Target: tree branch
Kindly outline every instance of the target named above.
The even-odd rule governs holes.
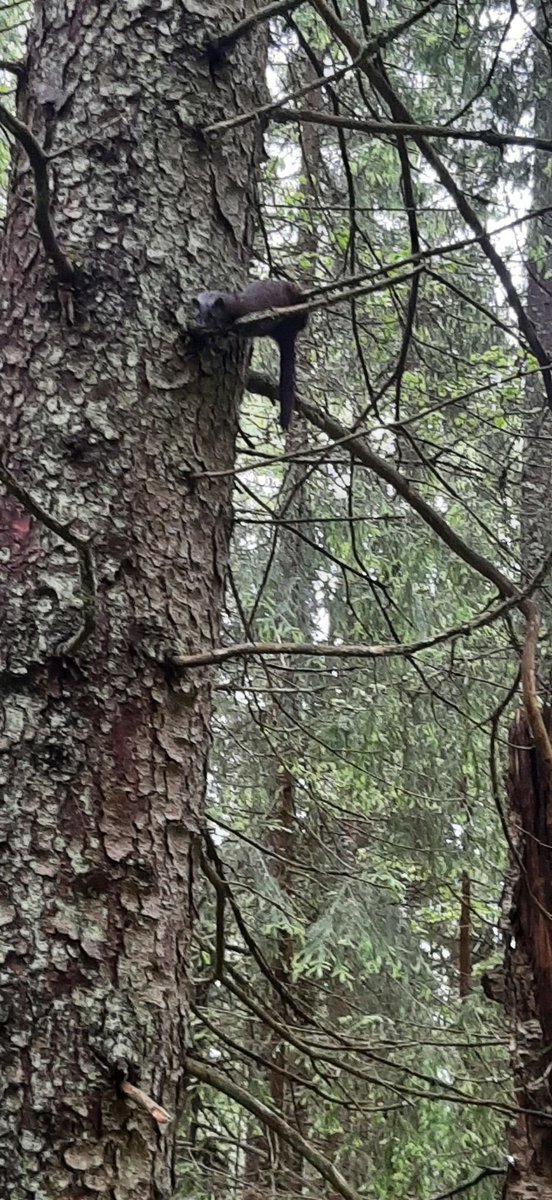
[[[190,1076],[214,1088],[234,1100],[285,1141],[294,1147],[345,1200],[359,1200],[359,1195],[335,1167],[332,1162],[319,1152],[277,1113],[232,1080],[206,1063],[186,1055],[184,1061],[184,1065]]]
[[[340,128],[377,135],[382,134],[410,137],[416,139],[420,136],[436,138],[478,142],[492,147],[501,148],[509,145],[530,147],[539,150],[552,152],[552,139],[528,135],[503,134],[491,129],[475,130],[428,124],[420,124],[404,121],[362,119],[350,118],[328,113],[321,113],[311,109],[290,109],[274,105],[270,111],[274,120],[284,123],[308,123]],[[212,126],[205,131],[211,132],[218,127]]]
[[[291,12],[301,5],[305,0],[273,0],[275,1],[254,12],[217,38],[207,41],[206,50],[212,55],[229,49],[240,39],[246,35],[259,24],[267,22],[273,17]]]
[[[50,209],[50,195],[48,169],[48,158],[37,140],[27,126],[0,104],[0,125],[16,139],[26,152],[34,176],[35,190],[35,223],[47,257],[53,262],[59,282],[66,285],[74,285],[76,281],[76,271],[57,241],[53,226]]]
[[[419,130],[411,134],[424,157],[454,201],[460,214],[479,239],[482,249],[503,287],[510,305],[516,315],[518,326],[542,370],[543,382],[549,406],[552,410],[552,363],[525,309],[506,264],[494,247],[491,239],[465,195],[427,138]],[[525,599],[519,606],[526,619],[526,634],[521,666],[523,698],[536,748],[545,776],[548,804],[552,806],[552,746],[539,706],[536,682],[536,652],[539,622],[538,610],[531,600]],[[366,447],[367,455],[372,461],[372,469],[393,486],[409,502],[448,545],[466,561],[466,549],[473,567],[490,579],[489,566],[492,570],[494,583],[500,575],[503,584],[496,584],[504,596],[512,593],[503,591],[504,582],[509,589],[514,586],[494,566],[471,550],[421,498],[413,493],[406,481],[402,480],[400,489],[390,476],[398,473]],[[394,121],[406,125],[415,126],[412,116],[374,60],[363,57],[359,67],[366,75],[374,89],[388,106]],[[310,0],[311,4],[334,35],[346,48],[353,59],[358,59],[362,46],[326,0]]]
[[[201,128],[201,133],[207,136],[217,133],[223,133],[264,117],[268,117],[277,109],[290,102],[303,97],[324,87],[333,85],[357,67],[359,62],[350,62],[330,74],[321,76],[288,93],[279,100],[273,100],[256,108]]]
[[[502,596],[516,598],[518,602],[522,599],[522,592],[506,575],[487,558],[471,547],[463,539],[447,522],[410,484],[398,470],[369,447],[366,435],[356,433],[349,435],[347,429],[338,421],[300,398],[296,406],[308,420],[333,440],[346,445],[350,453],[360,462],[391,486],[453,552],[475,571],[495,585]]]
[[[360,1048],[343,1042],[337,1052],[331,1052],[319,1045],[307,1042],[293,1033],[292,1029],[274,1017],[271,1012],[250,995],[238,981],[240,977],[234,968],[229,967],[225,976],[225,985],[243,1005],[246,1009],[271,1028],[282,1039],[286,1041],[314,1064],[320,1062],[327,1063],[357,1078],[384,1088],[399,1097],[417,1097],[439,1103],[452,1103],[513,1114],[521,1112],[530,1113],[536,1111],[528,1108],[516,1109],[512,1106],[491,1100],[470,1096],[450,1083],[438,1079],[431,1081],[444,1091],[437,1092],[407,1084],[393,1083],[344,1058],[344,1051],[366,1050],[365,1046]],[[385,1058],[384,1066],[392,1066],[426,1080],[428,1077]],[[383,1059],[369,1050],[370,1057],[379,1063]]]
[[[329,86],[360,64],[365,55],[369,56],[388,45],[399,37],[413,25],[437,8],[444,0],[430,0],[423,8],[387,31],[381,33],[374,38],[363,48],[358,62],[349,63],[331,75],[324,75],[285,96],[285,103],[307,94],[313,90]],[[237,24],[234,28],[208,44],[208,48],[211,53],[227,49],[249,31],[251,27],[276,15],[293,12],[304,0],[278,0]],[[234,128],[271,113],[277,108],[282,108],[282,101],[273,101],[258,108],[204,128],[201,132],[208,134]]]
[[[343,644],[290,642],[238,643],[188,655],[179,655],[171,659],[172,665],[183,669],[214,664],[219,665],[230,659],[254,656],[304,655],[326,657],[370,659],[408,656],[462,636],[469,636],[476,630],[492,623],[521,602],[521,598],[512,598],[473,619],[423,640],[411,643],[365,644]]]
[[[552,410],[552,380],[551,373],[552,361],[546,352],[526,311],[506,265],[494,247],[490,237],[465,195],[427,138],[419,130],[411,135],[428,163],[454,201],[460,214],[479,239],[483,252],[493,267],[503,287],[510,305],[516,315],[520,331],[526,339],[542,370],[543,382],[548,403]],[[364,56],[359,68],[364,72],[375,90],[389,107],[394,121],[416,129],[416,124],[409,111],[377,68],[373,60]],[[310,0],[311,4],[334,35],[348,50],[353,59],[357,59],[362,52],[362,45],[346,26],[326,0]]]
[[[495,585],[501,595],[511,598],[511,607],[518,606],[526,621],[525,637],[521,665],[522,694],[535,744],[549,788],[550,802],[552,806],[552,744],[545,725],[539,703],[536,679],[536,657],[539,623],[539,615],[535,604],[529,597],[545,576],[552,560],[552,552],[547,556],[528,587],[523,592],[487,558],[471,548],[425,500],[420,496],[394,467],[370,449],[365,435],[356,433],[351,436],[339,422],[298,397],[295,406],[309,421],[339,444],[347,446],[351,454],[392,487],[421,516],[424,521],[453,552],[476,571]],[[425,646],[413,644],[408,647],[388,646],[359,647],[359,657],[388,657],[402,653],[414,653]],[[248,385],[250,389],[273,399],[278,397],[278,388],[257,372],[249,372]],[[350,647],[332,649],[334,654],[344,648],[347,655]],[[286,648],[286,653],[298,652]]]
[[[448,1200],[474,1187],[484,1180],[485,1178],[504,1175],[506,1172],[506,1167],[488,1167],[482,1169],[475,1177],[463,1184],[458,1185],[452,1189],[431,1198],[431,1200]]]

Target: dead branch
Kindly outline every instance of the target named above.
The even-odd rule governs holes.
[[[234,1100],[285,1141],[294,1147],[345,1200],[359,1200],[359,1195],[335,1167],[332,1162],[319,1152],[276,1112],[232,1080],[206,1063],[186,1055],[184,1064],[190,1076],[216,1089]]]
[[[155,1121],[161,1126],[168,1124],[173,1118],[170,1113],[155,1101],[141,1089],[126,1081],[120,1085],[120,1090],[127,1096],[132,1099],[148,1112]]]
[[[313,109],[289,109],[275,105],[272,109],[272,117],[281,123],[315,124],[378,135],[392,135],[416,138],[420,136],[435,138],[475,142],[501,149],[509,145],[527,147],[552,153],[552,139],[528,135],[502,134],[492,129],[473,130],[451,126],[412,123],[404,121],[357,119],[326,113],[320,113]]]
[[[276,0],[254,12],[217,38],[209,41],[206,46],[206,50],[211,54],[219,53],[229,49],[239,40],[250,32],[255,27],[279,15],[284,15],[296,9],[305,0]]]
[[[397,643],[367,645],[363,644],[342,644],[290,642],[241,643],[215,648],[194,654],[177,656],[171,659],[173,665],[182,669],[222,663],[230,659],[257,656],[262,657],[304,655],[324,657],[371,659],[408,656],[463,636],[468,636],[476,630],[495,621],[513,607],[520,605],[521,597],[510,599],[482,614],[470,622],[466,622],[422,641],[405,644]]]
[[[0,104],[0,126],[14,137],[25,150],[34,176],[35,192],[35,223],[45,251],[47,258],[53,262],[59,282],[71,287],[76,281],[75,269],[59,244],[53,226],[50,207],[50,194],[47,156],[37,140],[27,126]]]

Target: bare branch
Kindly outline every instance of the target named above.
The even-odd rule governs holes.
[[[507,1172],[505,1167],[488,1167],[482,1169],[479,1173],[470,1180],[463,1184],[458,1185],[452,1189],[431,1198],[431,1200],[448,1200],[476,1186],[486,1178],[503,1175]]]
[[[16,139],[26,152],[33,172],[35,185],[35,221],[47,258],[53,262],[59,282],[68,285],[74,285],[76,278],[75,269],[58,243],[53,226],[50,209],[50,197],[47,156],[37,140],[27,126],[0,104],[0,125]]]
[[[145,1109],[160,1126],[166,1125],[173,1119],[170,1113],[143,1091],[129,1082],[125,1081],[120,1086],[120,1090],[127,1096],[132,1099]]]
[[[502,596],[515,598],[519,602],[522,598],[522,593],[508,577],[486,557],[468,545],[463,539],[429,503],[413,488],[405,477],[390,463],[375,452],[369,445],[366,436],[357,432],[349,436],[345,427],[337,420],[300,399],[297,406],[305,417],[335,441],[347,445],[350,453],[393,488],[451,550],[474,570],[496,586]]]
[[[219,665],[229,659],[255,656],[304,655],[326,657],[370,659],[408,656],[462,636],[468,636],[476,630],[492,623],[512,608],[520,604],[521,597],[507,600],[470,621],[444,631],[429,638],[414,643],[362,644],[342,644],[290,642],[241,643],[215,648],[189,655],[180,655],[171,659],[173,665],[182,669],[213,664]]]
[[[423,19],[438,7],[442,0],[428,0],[428,2],[420,9],[409,16],[386,32],[380,34],[370,41],[363,52],[363,56],[371,57],[378,49],[380,50],[386,47],[401,36],[406,31],[419,21]]]
[[[276,0],[246,17],[218,38],[209,41],[206,48],[211,54],[230,49],[237,41],[248,34],[252,29],[276,16],[288,13],[296,9],[305,0]]]
[[[390,135],[417,137],[421,136],[435,138],[479,142],[493,147],[502,148],[509,145],[530,147],[539,150],[552,152],[552,139],[527,135],[503,134],[491,129],[475,130],[428,124],[419,124],[403,121],[392,121],[350,118],[328,113],[320,113],[313,109],[288,109],[284,107],[273,106],[271,113],[274,120],[286,123],[309,123],[340,128],[377,135],[383,134]],[[218,127],[212,126],[205,131],[211,132]]]
[[[468,545],[460,536],[412,487],[396,468],[378,455],[369,447],[366,437],[358,434],[348,437],[344,428],[339,422],[298,398],[297,409],[315,425],[341,444],[348,444],[349,452],[387,483],[421,516],[424,521],[455,554],[498,588],[500,594],[515,600],[526,621],[526,629],[521,668],[523,698],[535,743],[550,791],[552,802],[552,747],[539,704],[536,682],[536,653],[539,623],[539,615],[535,604],[505,575],[491,561]],[[540,568],[531,585],[529,593],[545,574],[551,560],[550,554]]]
[[[273,2],[259,9],[224,33],[219,38],[209,41],[207,48],[211,53],[228,49],[258,25],[266,22],[278,15],[285,15],[295,11],[305,0],[273,0]],[[371,56],[379,49],[383,48],[399,37],[416,23],[438,7],[444,0],[429,0],[424,7],[386,32],[382,32],[370,41],[367,46],[363,48],[363,55]]]
[[[414,263],[422,263],[435,257],[446,256],[481,243],[481,235],[473,235],[426,249],[371,270],[323,283],[317,283],[305,293],[310,296],[321,295],[334,290],[353,286]],[[498,225],[485,235],[491,238],[531,220],[541,218],[552,211],[552,205],[548,204],[539,208],[528,210],[524,215]]]
[[[290,102],[310,94],[324,87],[333,85],[355,69],[360,60],[348,63],[331,74],[321,76],[288,93],[279,100],[275,100],[253,109],[224,120],[202,128],[201,132],[205,135],[220,133],[239,127],[259,118],[267,117],[277,109]]]
[[[186,1055],[184,1064],[190,1076],[216,1089],[234,1100],[285,1141],[294,1147],[345,1200],[359,1200],[359,1195],[335,1167],[332,1162],[319,1152],[277,1113],[232,1080],[206,1063]]]

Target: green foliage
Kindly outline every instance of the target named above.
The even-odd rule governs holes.
[[[505,723],[518,703],[511,690],[518,666],[518,617],[470,628],[496,601],[496,590],[425,525],[409,502],[312,426],[287,445],[291,458],[282,460],[267,402],[252,394],[241,416],[244,438],[235,495],[236,533],[224,641],[407,645],[452,630],[449,637],[420,652],[370,658],[305,656],[237,659],[218,676],[210,819],[242,926],[226,905],[226,961],[255,1008],[224,986],[214,990],[205,961],[199,974],[206,990],[194,1033],[222,1057],[225,1069],[309,1136],[365,1197],[414,1196],[427,1200],[505,1162],[505,1119],[512,1100],[503,1014],[482,995],[479,976],[501,958],[498,905],[507,853],[490,782],[490,732],[500,707]],[[299,361],[304,396],[318,408],[365,431],[370,447],[390,463],[463,541],[514,579],[519,579],[526,390],[537,370],[488,262],[412,141],[407,143],[420,246],[437,250],[420,277],[411,331],[412,281],[316,312]],[[262,194],[262,230],[271,252],[271,269],[312,274],[317,284],[361,277],[409,257],[414,249],[405,207],[405,175],[396,139],[329,127],[271,125]],[[393,85],[419,121],[526,132],[532,115],[530,39],[505,5],[441,6],[385,49],[384,61]],[[533,167],[530,155],[452,140],[434,144],[488,227],[511,220]],[[304,47],[328,75],[345,62],[337,44],[307,7],[293,15],[295,36],[275,34],[273,71],[283,94],[305,78]],[[389,118],[367,81],[351,72],[336,87],[340,114]],[[205,1126],[230,1124],[241,1146],[255,1138],[270,1160],[270,1137],[251,1117],[237,1135],[238,1108],[211,1094]],[[461,995],[459,944],[463,879],[470,885],[470,995]],[[523,227],[495,239],[519,287]],[[373,5],[371,35],[405,18],[405,5]],[[201,914],[200,945],[214,947],[215,904],[207,889]],[[262,1187],[295,1196],[302,1188],[273,1165]],[[228,1160],[242,1178],[262,1178],[247,1148]],[[501,1177],[489,1174],[476,1185],[477,1200],[499,1196]],[[362,39],[360,7],[344,4],[341,19]],[[272,349],[259,345],[254,366],[273,374]],[[546,272],[549,242],[535,238],[534,263]],[[319,1195],[320,1181],[304,1166],[301,1186]],[[283,1063],[296,1082],[277,1082],[275,1065]],[[216,1009],[216,1035],[201,1025]],[[264,1058],[254,1068],[247,1053]]]

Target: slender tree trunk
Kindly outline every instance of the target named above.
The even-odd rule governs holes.
[[[236,410],[242,375],[242,351],[196,350],[183,336],[174,316],[205,283],[243,280],[250,247],[250,174],[256,165],[256,134],[248,127],[222,145],[203,142],[193,128],[255,105],[263,72],[263,40],[253,35],[217,69],[199,52],[208,27],[198,4],[177,0],[151,5],[36,0],[20,116],[54,158],[53,207],[59,242],[83,271],[72,314],[66,290],[56,287],[33,224],[32,179],[24,154],[16,152],[0,268],[1,442],[11,471],[45,509],[93,535],[97,608],[91,634],[75,658],[57,653],[82,620],[83,585],[90,609],[90,580],[80,578],[75,551],[10,495],[0,508],[2,636],[1,755],[3,860],[0,899],[2,990],[0,1192],[12,1200],[107,1197],[111,1200],[165,1200],[175,1189],[174,1132],[162,1138],[154,1119],[116,1092],[126,1076],[178,1116],[182,1084],[195,835],[201,824],[210,713],[208,672],[176,678],[158,657],[177,638],[190,650],[209,645],[218,628],[231,522],[231,483],[227,471],[233,463]],[[241,0],[225,0],[217,8],[217,31],[244,16]]]
[[[463,871],[461,878],[461,899],[458,947],[459,967],[459,994],[462,999],[468,996],[471,990],[471,884],[470,877],[467,871]]]
[[[248,1140],[250,1151],[245,1155],[244,1200],[254,1200],[268,1190],[277,1197],[299,1194],[302,1187],[304,1164],[300,1151],[284,1141],[277,1141],[273,1132],[266,1128],[256,1135],[252,1127]],[[275,856],[268,859],[268,869],[274,877],[284,900],[293,906],[293,863],[299,856],[299,829],[295,809],[295,778],[281,761],[274,761],[274,781],[270,817],[265,835],[267,848]],[[288,608],[306,641],[311,634],[312,584],[307,548],[294,534],[283,528],[275,532],[276,545],[274,557],[272,585],[286,595]],[[281,1073],[295,1069],[294,1055],[274,1031],[268,1030],[263,1051],[275,1068],[268,1073],[267,1083],[273,1108],[305,1136],[301,1124],[306,1117],[305,1092]],[[316,183],[320,165],[320,126],[308,123],[301,127],[301,146],[304,204],[308,211],[316,198]],[[290,521],[299,520],[307,514],[308,508],[304,466],[292,462],[285,475],[277,508]],[[270,953],[271,969],[283,988],[301,996],[293,977],[294,936],[287,930],[280,927]],[[300,716],[299,706],[291,695],[283,705],[273,704],[270,727],[279,731],[284,754],[289,756],[293,740],[300,735],[294,727],[293,719]],[[296,411],[291,426],[286,435],[286,450],[291,456],[300,454],[306,443],[306,424]],[[296,257],[308,258],[314,267],[318,246],[314,226],[315,218],[311,217],[313,227],[302,230]],[[289,1021],[288,1007],[282,998],[272,991],[269,1002],[283,1025]],[[307,62],[297,80],[291,72],[292,86],[300,86],[315,79],[313,68]],[[309,104],[320,111],[322,104],[320,90],[312,92]],[[304,343],[300,338],[296,352],[301,363]],[[290,691],[294,680],[289,662],[288,686]],[[302,281],[306,286],[310,276],[303,274]],[[305,1065],[301,1063],[297,1069],[300,1074]]]

